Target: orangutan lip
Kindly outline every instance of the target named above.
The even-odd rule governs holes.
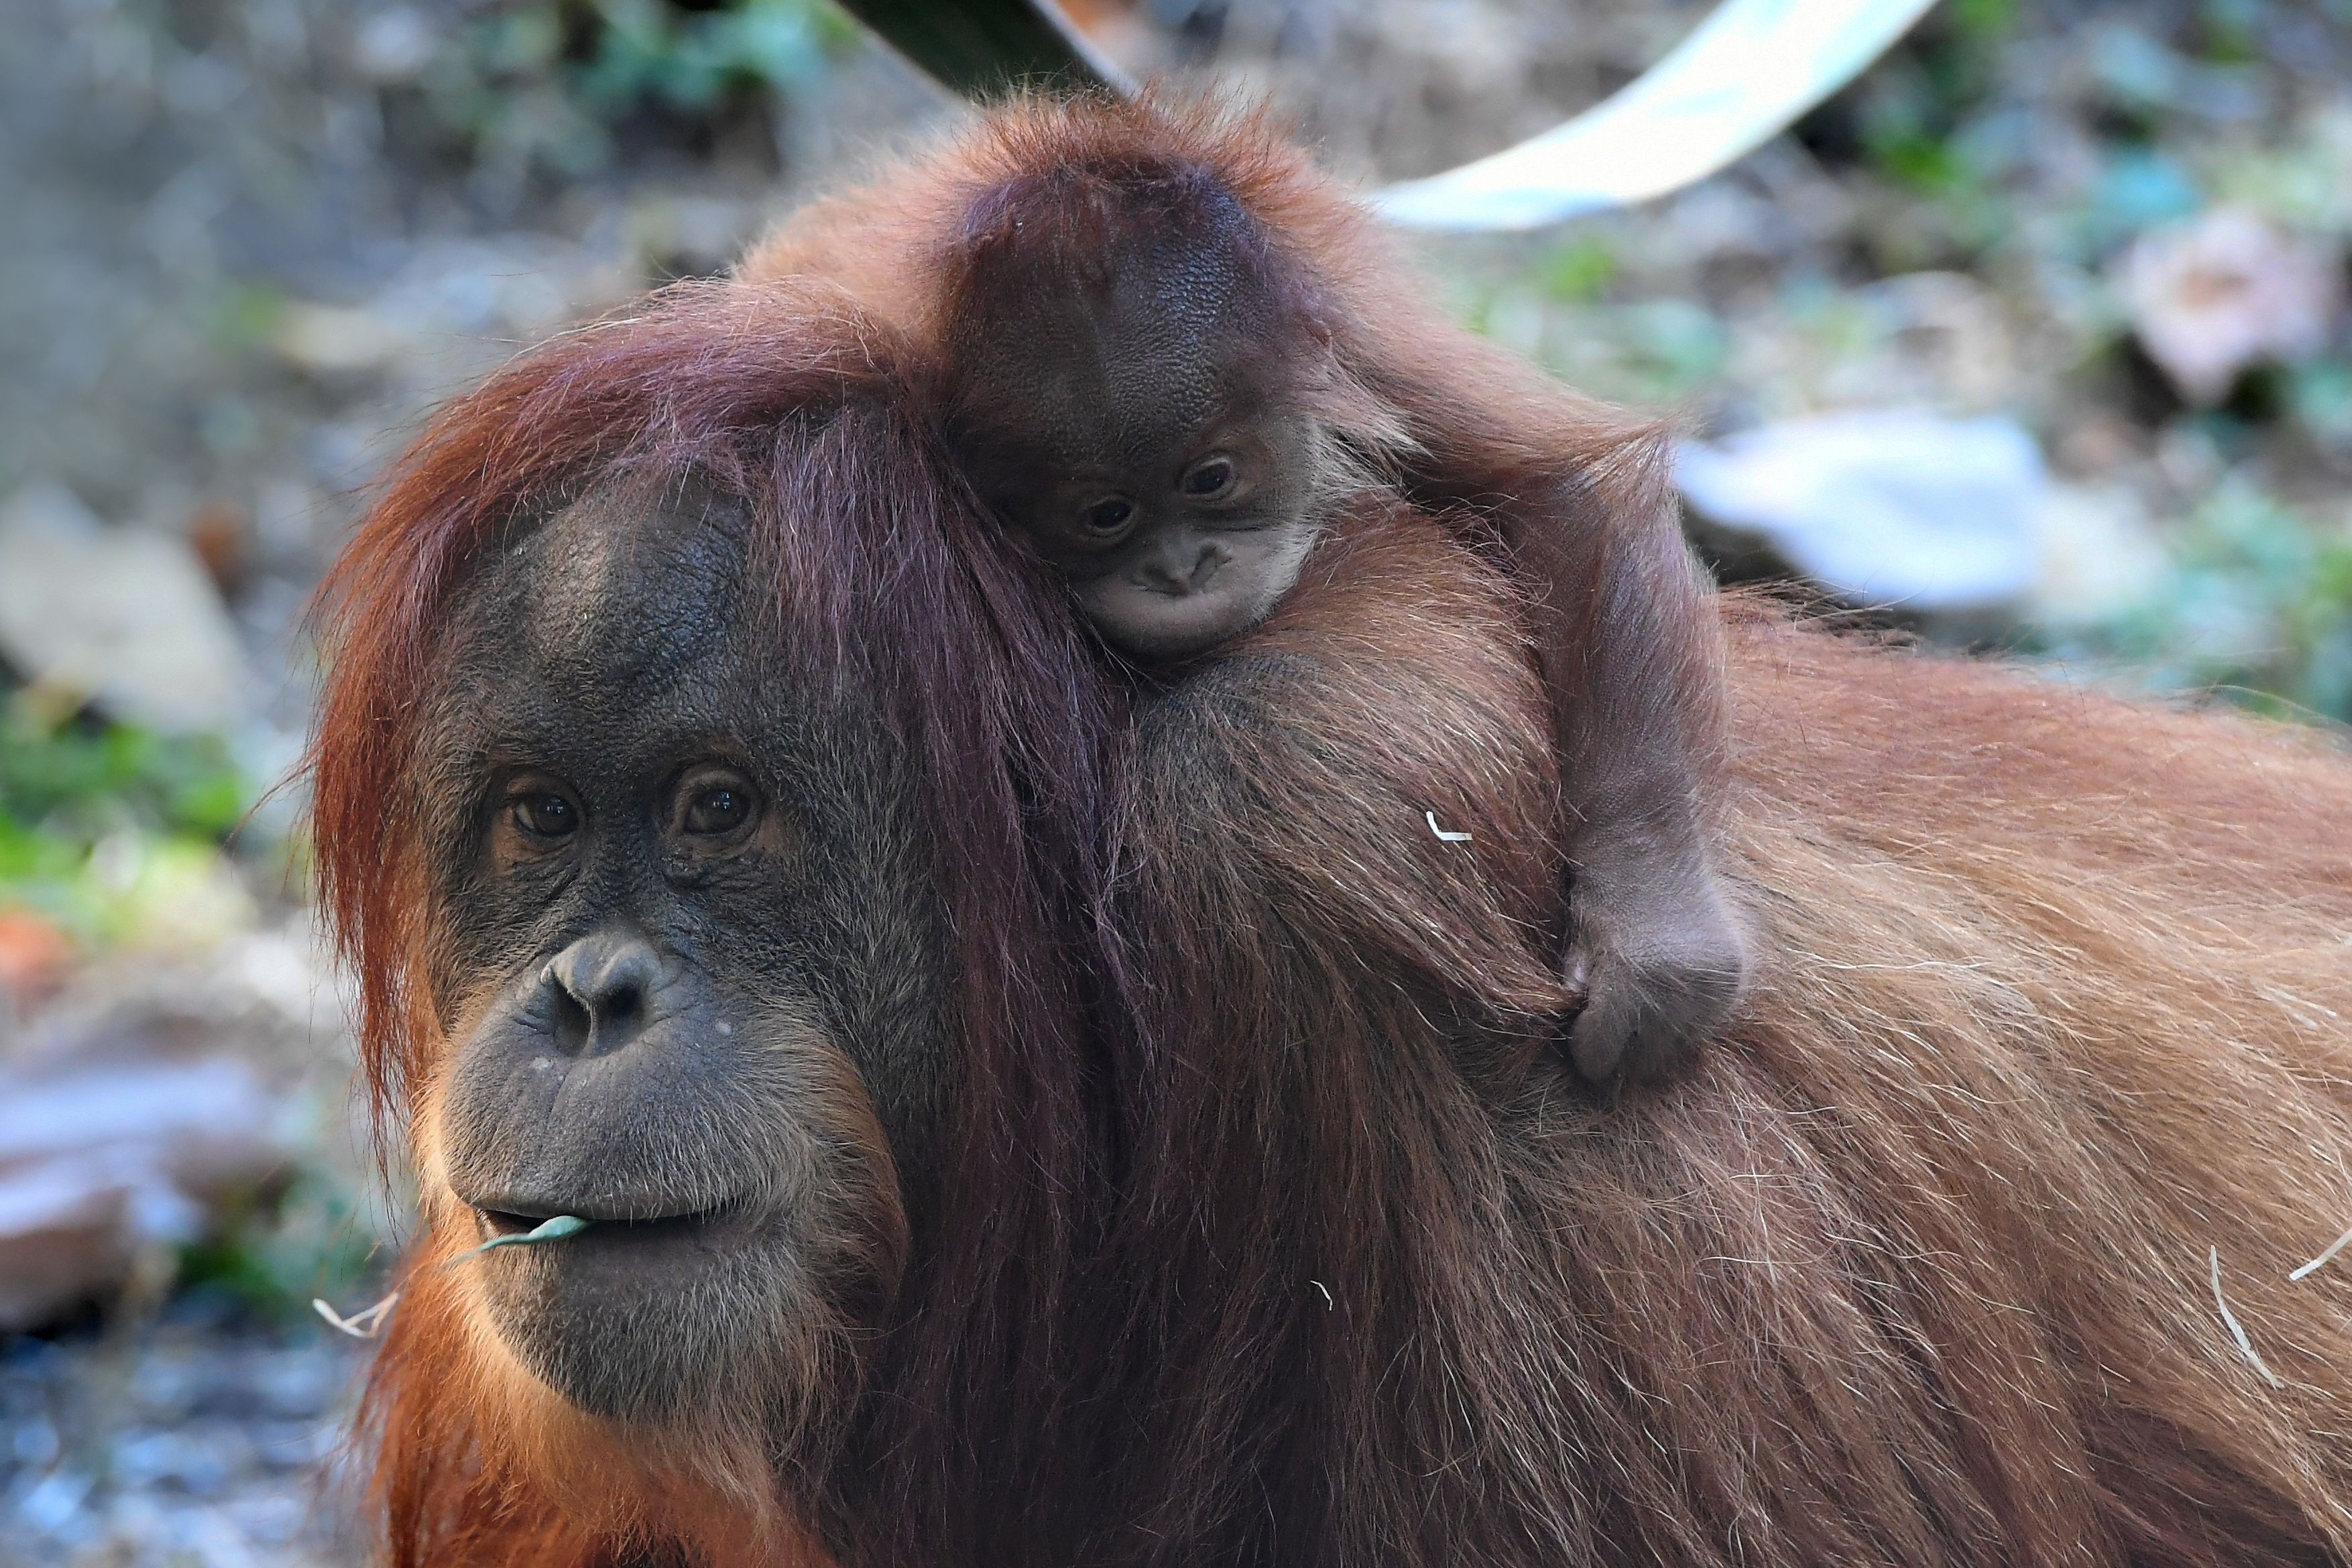
[[[579,1217],[590,1220],[595,1233],[605,1239],[626,1235],[655,1236],[693,1230],[734,1218],[740,1212],[739,1205],[724,1204],[689,1213],[646,1218],[601,1217],[583,1213]],[[524,1234],[539,1227],[558,1211],[527,1213],[477,1206],[476,1212],[489,1238]]]

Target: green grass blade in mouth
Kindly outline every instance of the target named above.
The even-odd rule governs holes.
[[[453,1265],[498,1248],[538,1246],[563,1240],[588,1228],[594,1222],[580,1217],[569,1215],[557,1215],[549,1218],[530,1231],[498,1236],[450,1260]]]

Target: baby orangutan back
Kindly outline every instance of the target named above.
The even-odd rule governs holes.
[[[1348,196],[1255,120],[1092,100],[999,110],[965,145],[892,176],[890,195],[814,207],[746,263],[746,277],[824,275],[941,355],[946,433],[974,486],[1030,549],[1064,577],[1080,612],[1112,650],[1147,665],[1206,656],[1268,615],[1296,580],[1329,500],[1370,483],[1392,484],[1454,528],[1463,549],[1496,549],[1526,591],[1528,627],[1554,714],[1570,879],[1563,970],[1587,998],[1568,1033],[1571,1059],[1589,1080],[1659,1079],[1685,1061],[1729,1016],[1748,971],[1743,936],[1715,873],[1707,838],[1721,699],[1715,609],[1651,474],[1626,471],[1627,451],[1657,456],[1620,415],[1570,393],[1433,310],[1433,286],[1394,261]]]

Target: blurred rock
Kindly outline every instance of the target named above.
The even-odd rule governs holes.
[[[2140,344],[2186,399],[2207,405],[2226,397],[2242,373],[2257,363],[2305,359],[2325,346],[2342,301],[2341,259],[2317,245],[2291,236],[2243,209],[2221,206],[2186,223],[2149,232],[2134,243],[2118,266],[2117,280]]]
[[[2042,561],[2029,607],[2035,620],[2062,628],[2095,624],[2147,602],[2165,580],[2172,560],[2154,531],[2146,507],[2135,492],[2121,484],[2063,485],[2051,486],[2034,510]]]
[[[21,1340],[0,1344],[0,1563],[30,1568],[337,1568],[371,1561],[342,1432],[362,1351],[348,1340],[307,1327],[287,1334],[180,1313],[113,1342]]]
[[[1996,416],[1958,421],[1916,411],[1830,414],[1760,426],[1713,445],[1685,443],[1676,453],[1676,480],[1694,507],[1719,525],[1757,533],[1804,575],[1850,601],[1933,612],[1990,607],[2012,601],[2034,584],[2041,550],[2035,517],[2051,487],[2038,451],[2023,428]]]
[[[286,363],[312,375],[352,375],[382,371],[412,347],[411,335],[365,310],[298,302],[285,308],[270,342]]]
[[[37,1328],[120,1281],[131,1270],[133,1249],[132,1229],[125,1221],[126,1185],[82,1169],[45,1164],[15,1170],[0,1163],[0,1333]]]
[[[119,717],[166,730],[222,727],[239,716],[249,675],[232,621],[205,568],[184,540],[160,533],[106,529],[71,491],[37,482],[20,488],[0,509],[0,654],[29,680],[88,696]]]
[[[715,276],[726,270],[758,232],[761,215],[757,204],[721,196],[697,196],[662,193],[631,202],[624,221],[625,244],[639,269],[648,277]]]
[[[400,269],[370,301],[367,313],[416,342],[440,338],[497,340],[482,346],[501,361],[512,353],[517,337],[534,337],[635,295],[643,280],[614,257],[528,234],[511,234],[495,240],[446,238],[415,246]]]
[[[287,1156],[273,1131],[275,1106],[255,1069],[240,1060],[215,1056],[187,1061],[143,1060],[59,1063],[44,1071],[0,1071],[0,1331],[29,1329],[118,1281],[142,1243],[187,1241],[200,1234],[208,1204],[260,1184]]]
[[[243,511],[215,498],[197,507],[187,522],[185,532],[190,547],[223,594],[233,594],[243,583],[249,562],[251,527]]]
[[[2077,476],[2107,476],[2140,458],[2143,438],[2134,426],[2110,409],[2095,407],[2078,411],[2053,440],[2052,451],[2062,467]]]
[[[367,78],[381,85],[397,85],[414,81],[423,74],[441,44],[440,32],[433,18],[414,6],[397,5],[383,8],[362,21],[352,35],[351,55],[352,65]]]
[[[339,1084],[348,1061],[335,1046],[342,1006],[307,927],[299,921],[281,929],[250,929],[215,938],[198,954],[176,957],[158,949],[105,955],[78,967],[61,996],[11,1040],[0,1036],[0,1333],[42,1325],[78,1302],[106,1295],[124,1281],[141,1252],[204,1237],[224,1209],[274,1188],[296,1159],[316,1172],[323,1127],[343,1123],[339,1093],[322,1096],[315,1074]]]
[[[420,245],[363,304],[345,306],[297,300],[278,309],[267,338],[279,361],[336,392],[390,384],[414,391],[419,402],[428,402],[510,356],[519,341],[528,340],[625,298],[641,285],[638,274],[607,256],[539,237],[517,235],[497,240],[447,239]],[[646,211],[667,214],[658,225],[670,262],[713,269],[720,263],[713,225],[740,235],[757,225],[750,206],[683,201],[649,204]],[[384,415],[378,407],[366,419],[368,440],[380,434]]]

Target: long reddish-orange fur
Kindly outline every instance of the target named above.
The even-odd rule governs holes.
[[[972,338],[1022,319],[1025,295],[1085,297],[1104,259],[1160,232],[1213,222],[1197,193],[1213,188],[1250,220],[1234,245],[1250,250],[1281,301],[1252,350],[1313,363],[1317,416],[1475,547],[1494,549],[1526,591],[1521,608],[1546,691],[1568,807],[1559,831],[1580,891],[1574,911],[1588,938],[1628,920],[1624,951],[1602,936],[1595,960],[1609,966],[1589,1024],[1610,1035],[1636,988],[1615,982],[1616,966],[1645,943],[1684,951],[1666,989],[1688,983],[1716,999],[1667,1005],[1707,1019],[1738,990],[1739,939],[1716,909],[1703,849],[1720,733],[1716,623],[1659,477],[1661,429],[1577,395],[1446,317],[1426,277],[1403,263],[1361,206],[1262,114],[1174,109],[1150,96],[1143,102],[1024,100],[992,111],[967,136],[795,215],[742,262],[741,278],[832,287],[960,366],[984,360]],[[950,415],[1002,425],[1007,413],[987,406],[1012,390],[950,375]],[[1670,1025],[1633,1066],[1644,1078],[1672,1070],[1686,1052]]]
[[[716,1473],[537,1402],[489,1399],[480,1328],[436,1288],[425,1243],[374,1378],[378,1484],[393,1560],[407,1564],[908,1563],[2287,1563],[2352,1558],[2352,1269],[2285,1278],[2352,1220],[2352,767],[2330,741],[2224,717],[2152,711],[2019,674],[1844,642],[1746,601],[1728,606],[1726,857],[1761,937],[1762,970],[1733,1036],[1673,1091],[1588,1101],[1529,1049],[1564,1005],[1537,936],[1559,920],[1547,717],[1507,582],[1378,507],[1349,521],[1277,617],[1199,675],[1129,710],[1096,682],[1055,598],[1010,562],[922,440],[923,365],[863,304],[774,270],[670,297],[526,356],[428,430],[339,568],[328,600],[332,672],[315,754],[323,897],[362,980],[368,1071],[390,1113],[431,1092],[446,1046],[415,991],[429,934],[404,778],[448,586],[465,560],[613,465],[694,465],[755,501],[788,566],[778,632],[857,670],[929,758],[943,897],[959,916],[965,1127],[948,1153],[964,1206],[919,1239],[912,1283],[839,1463],[816,1474]],[[1606,423],[1586,437],[1603,465],[1621,441],[1632,505],[1641,438]],[[2275,1384],[2231,1340],[2208,1272],[2218,1249],[2223,1292]]]

